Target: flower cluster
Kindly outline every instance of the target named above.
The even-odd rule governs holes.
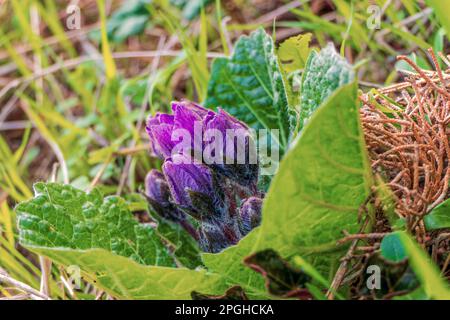
[[[258,174],[258,164],[250,161],[251,155],[256,153],[254,144],[246,126],[222,110],[214,112],[191,102],[172,102],[173,115],[159,113],[148,119],[146,129],[150,137],[152,153],[164,160],[161,172],[153,170],[148,173],[146,180],[146,195],[153,210],[163,218],[180,224],[197,240],[204,251],[217,252],[236,243],[246,234],[260,223],[262,196],[257,190]],[[237,159],[244,159],[244,161],[233,161]]]

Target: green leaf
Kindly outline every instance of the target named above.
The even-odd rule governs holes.
[[[405,249],[401,241],[397,235],[394,233],[388,235],[384,237],[381,243],[381,251],[383,258],[393,262],[399,262],[405,260],[407,256]]]
[[[191,299],[191,291],[208,292],[215,294],[223,293],[226,288],[219,285],[220,276],[209,273],[204,270],[191,270],[183,268],[174,268],[154,266],[147,266],[139,264],[130,259],[116,255],[104,249],[70,250],[63,248],[32,247],[33,252],[44,255],[61,264],[68,266],[72,265],[79,266],[83,273],[84,278],[107,292],[114,297],[121,299]]]
[[[412,61],[418,65],[421,69],[430,70],[431,68],[429,64],[425,59],[420,56],[419,56],[414,53],[412,53],[407,56],[412,60]],[[395,63],[395,69],[398,71],[404,71],[415,72],[415,69],[411,66],[405,61],[404,60],[400,60]]]
[[[104,0],[97,0],[97,6],[99,11],[101,26],[101,33],[102,53],[105,66],[105,72],[108,80],[114,79],[116,75],[116,66],[113,58],[108,39],[107,34],[106,25],[106,21],[105,4]]]
[[[174,260],[162,243],[154,229],[147,225],[139,224],[132,215],[124,199],[114,196],[104,198],[96,188],[89,194],[69,186],[52,183],[37,183],[34,187],[35,195],[33,199],[19,204],[16,209],[20,236],[20,243],[38,254],[44,255],[61,264],[79,266],[87,280],[91,281],[115,297],[131,299],[188,299],[192,290],[216,293],[224,292],[225,288],[216,286],[220,277],[201,270],[197,271],[181,268],[169,268],[174,265]]]
[[[132,16],[125,18],[121,21],[120,28],[117,28],[113,33],[111,32],[109,36],[113,39],[114,42],[118,42],[120,43],[127,39],[128,37],[139,34],[144,31],[146,25],[149,20],[149,14],[137,14]]]
[[[265,280],[266,287],[269,293],[276,296],[287,298],[300,298],[304,297],[306,283],[311,280],[310,276],[301,270],[293,267],[290,263],[283,259],[277,252],[272,249],[267,249],[253,254],[244,259],[244,263],[249,267],[263,276]]]
[[[55,183],[36,183],[34,186],[35,196],[32,200],[23,202],[17,206],[18,222],[20,230],[20,242],[26,246],[59,247],[70,249],[79,249],[83,250],[96,248],[110,251],[118,255],[130,258],[141,264],[152,265],[173,266],[174,262],[168,251],[164,246],[152,227],[137,222],[132,215],[125,201],[119,197],[113,196],[103,198],[102,194],[96,189],[88,194],[69,185],[62,185]]]
[[[182,14],[184,18],[188,20],[192,20],[196,18],[200,13],[202,7],[205,7],[213,1],[211,0],[170,0],[170,3],[176,6],[182,10]]]
[[[275,248],[283,258],[295,255],[302,256],[322,273],[327,272],[335,266],[346,247],[336,245],[337,240],[341,238],[344,229],[351,233],[357,232],[359,227],[357,222],[358,210],[369,194],[372,178],[360,125],[356,84],[352,83],[337,90],[315,113],[296,143],[282,161],[278,173],[273,180],[265,200],[261,226],[254,230],[237,245],[229,248],[218,254],[204,254],[203,259],[206,266],[224,276],[229,285],[238,284],[245,285],[246,293],[263,296],[263,282],[243,268],[242,261],[246,255],[268,248]]]
[[[450,228],[450,199],[448,199],[436,207],[428,214],[424,218],[424,222],[427,230],[433,230],[446,228]]]
[[[450,2],[448,1],[436,0],[427,0],[427,4],[431,7],[432,7],[436,16],[438,20],[445,29],[446,31],[447,37],[450,41],[450,19],[448,18],[448,14],[450,11]]]
[[[205,105],[211,108],[221,107],[242,121],[254,128],[280,129],[280,146],[286,147],[289,132],[288,105],[283,80],[274,50],[274,45],[272,40],[263,29],[259,29],[248,36],[243,36],[238,40],[232,58],[219,58],[214,61],[208,87],[208,92]]]
[[[450,300],[450,288],[448,283],[441,276],[439,270],[431,260],[427,253],[420,248],[419,245],[405,232],[399,231],[392,234],[392,237],[396,237],[397,241],[401,243],[408,258],[411,267],[421,283],[423,289],[428,297],[432,299],[443,300]]]
[[[150,18],[150,13],[145,6],[152,2],[149,0],[129,0],[113,13],[107,23],[108,38],[114,42],[120,43],[127,39],[128,37],[139,34],[144,31],[146,25]]]
[[[193,269],[197,267],[202,265],[202,261],[200,255],[200,250],[197,243],[192,236],[187,233],[180,225],[173,223],[162,218],[158,218],[156,214],[153,216],[158,222],[157,232],[165,239],[170,243],[174,250],[174,254],[179,262],[184,266]]]
[[[312,35],[309,33],[291,37],[283,42],[280,46],[278,50],[278,56],[284,70],[289,73],[304,68],[310,52],[309,44],[311,40]]]
[[[315,51],[311,51],[303,74],[301,86],[301,94],[300,125],[300,129],[304,127],[305,123],[309,120],[314,111],[337,89],[346,84],[352,82],[355,76],[352,66],[336,52],[331,43],[318,53]]]

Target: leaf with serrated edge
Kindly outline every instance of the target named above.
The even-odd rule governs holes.
[[[34,187],[36,195],[33,199],[22,203],[16,206],[21,244],[39,254],[44,255],[61,264],[79,266],[87,279],[95,283],[115,297],[130,299],[188,299],[192,290],[216,293],[223,292],[224,288],[214,286],[220,277],[201,271],[197,271],[181,268],[171,268],[167,266],[174,266],[174,261],[152,228],[138,223],[133,217],[124,200],[114,196],[105,198],[95,189],[89,194],[70,186],[53,183],[37,183]]]
[[[212,68],[211,77],[208,84],[208,95],[204,105],[210,108],[221,107],[240,120],[256,129],[263,128],[280,130],[280,144],[285,147],[289,133],[288,104],[279,65],[275,55],[273,42],[263,29],[259,29],[248,36],[243,36],[238,40],[231,58],[219,58],[214,61]]]
[[[352,82],[354,78],[354,72],[351,65],[342,57],[336,51],[331,43],[318,53],[315,51],[311,51],[302,77],[300,102],[301,106],[300,111],[300,130],[304,126],[316,109],[337,89]]]
[[[205,292],[216,294],[223,293],[226,289],[220,282],[220,276],[209,273],[205,270],[193,270],[182,268],[176,268],[141,265],[130,259],[116,255],[102,249],[76,250],[61,248],[27,247],[38,253],[44,255],[61,264],[68,266],[72,265],[79,266],[85,279],[106,291],[114,297],[122,299],[191,299],[191,291]]]
[[[130,258],[141,264],[152,265],[173,266],[174,262],[168,251],[164,246],[152,227],[138,223],[131,214],[126,203],[122,198],[114,196],[103,198],[102,194],[96,189],[88,194],[71,186],[54,183],[36,183],[34,186],[35,196],[32,200],[23,202],[16,207],[20,236],[20,242],[24,245],[50,247],[60,247],[85,250],[95,248],[108,250],[116,254]]]
[[[357,217],[359,208],[369,194],[372,178],[361,128],[356,94],[357,86],[353,83],[337,90],[314,114],[295,145],[284,158],[270,188],[263,207],[262,225],[255,229],[235,246],[229,248],[218,254],[203,254],[203,260],[209,269],[223,275],[229,286],[238,283],[246,289],[247,294],[264,297],[263,282],[243,266],[242,261],[246,255],[268,248],[275,248],[283,258],[300,254],[321,272],[328,272],[335,265],[346,246],[337,246],[336,241],[341,238],[344,229],[351,233],[358,231]]]

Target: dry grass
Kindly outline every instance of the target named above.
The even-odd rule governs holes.
[[[423,70],[407,57],[399,56],[398,60],[404,60],[417,71],[409,74],[406,82],[380,90],[377,95],[365,94],[360,99],[365,103],[361,111],[362,120],[366,141],[374,172],[379,173],[385,180],[393,192],[396,202],[396,212],[401,218],[406,218],[408,229],[421,235],[425,234],[422,218],[434,208],[449,196],[450,160],[450,149],[449,144],[450,132],[448,128],[450,121],[450,66],[448,59],[442,55],[443,61],[449,65],[448,70],[442,70],[433,51],[428,50],[436,70],[430,71]]]

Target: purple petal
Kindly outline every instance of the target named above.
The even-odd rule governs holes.
[[[241,219],[242,223],[242,234],[246,234],[259,225],[261,221],[261,215],[263,200],[257,197],[250,197],[245,200],[241,207],[240,212]]]
[[[157,170],[153,169],[147,174],[145,181],[145,188],[146,196],[161,204],[165,204],[169,202],[170,192],[168,186],[166,182],[163,174]]]
[[[174,201],[181,205],[192,206],[187,190],[190,190],[208,195],[213,196],[213,186],[211,172],[205,165],[193,163],[191,159],[181,154],[177,154],[171,158],[167,159],[163,165],[163,171],[170,188]]]
[[[146,130],[149,136],[151,145],[153,153],[157,156],[163,159],[170,156],[172,149],[176,142],[173,142],[171,138],[173,129],[174,120],[174,116],[172,115],[158,113],[153,117],[149,117],[147,121]]]
[[[191,135],[192,142],[194,138],[194,126],[196,122],[199,123],[200,130],[203,126],[201,125],[203,118],[207,115],[208,111],[202,107],[190,102],[184,101],[182,102],[176,102],[172,103],[172,107],[174,115],[174,124],[175,128],[182,128],[187,130]],[[202,133],[198,132],[197,135]]]

